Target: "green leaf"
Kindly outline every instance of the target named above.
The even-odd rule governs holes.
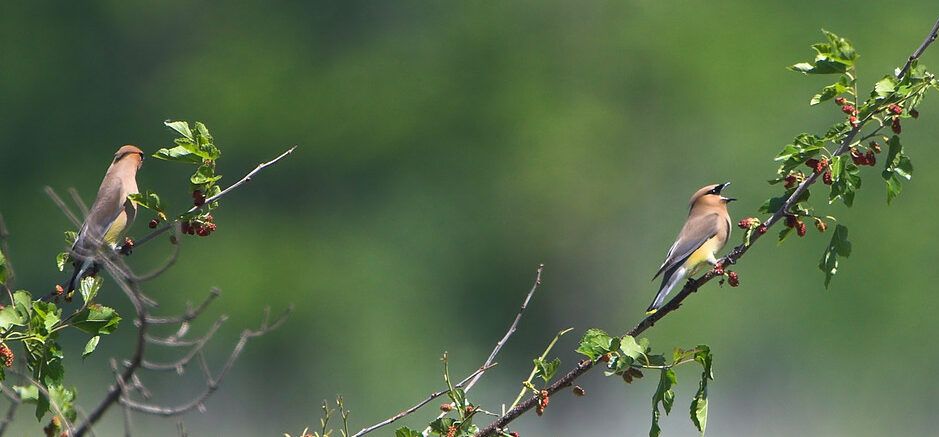
[[[183,121],[175,121],[165,120],[164,124],[190,140],[194,140],[193,134],[187,122]]]
[[[586,356],[592,360],[596,360],[600,356],[610,352],[620,347],[619,339],[617,337],[614,347],[614,338],[603,331],[598,329],[588,329],[575,352]]]
[[[70,323],[76,328],[92,335],[109,334],[113,332],[117,327],[121,318],[115,310],[111,308],[97,304],[91,304],[84,310],[76,314]]]
[[[789,70],[803,73],[804,74],[825,74],[844,73],[848,67],[852,66],[858,55],[848,41],[828,31],[822,30],[828,41],[827,43],[818,43],[811,46],[818,53],[812,63],[803,62],[788,67]]]
[[[67,245],[72,246],[77,239],[78,233],[74,231],[66,231],[64,232],[65,236],[65,240]]]
[[[202,164],[197,170],[190,178],[190,182],[195,185],[207,184],[208,183],[213,183],[217,181],[223,176],[214,174],[214,166],[205,164]]]
[[[913,169],[910,158],[903,153],[902,146],[897,135],[893,135],[887,142],[889,147],[884,169],[882,176],[886,183],[887,189],[887,200],[888,204],[900,193],[902,186],[902,179],[911,180]]]
[[[6,261],[4,254],[0,251],[0,285],[6,284],[8,272]]]
[[[128,195],[128,198],[135,203],[146,208],[165,215],[165,213],[167,206],[160,198],[157,194],[147,190],[144,194],[136,193]]]
[[[30,294],[22,289],[13,294],[14,303],[3,308],[0,312],[0,330],[8,330],[12,325],[20,326],[24,326],[30,318],[30,311],[32,299]]]
[[[546,383],[551,380],[556,373],[560,366],[561,362],[559,358],[555,358],[552,362],[546,362],[539,358],[534,359],[536,372],[536,376],[542,378]]]
[[[100,340],[100,336],[95,335],[87,342],[84,348],[82,355],[83,359],[90,355],[96,348]]]
[[[448,434],[450,426],[458,425],[456,420],[451,418],[443,417],[445,418],[440,418],[430,423],[429,426],[432,433],[443,436]]]
[[[713,380],[712,364],[713,360],[713,356],[708,345],[698,345],[695,349],[694,360],[702,365],[703,369],[703,375],[701,376]]]
[[[649,435],[651,437],[658,437],[661,431],[658,424],[660,416],[659,403],[668,415],[674,403],[674,393],[670,388],[677,382],[673,369],[666,368],[661,371],[660,379],[656,391],[653,396],[653,415],[652,426]]]
[[[811,100],[809,104],[813,106],[831,99],[847,91],[850,80],[846,75],[842,75],[839,79],[839,81],[831,85],[824,87],[821,93],[815,95]]]
[[[828,289],[832,277],[837,273],[838,263],[838,257],[849,257],[851,250],[851,244],[847,239],[848,228],[839,223],[832,234],[832,237],[827,247],[819,264],[819,268],[825,273],[825,288]]]
[[[844,156],[839,156],[832,160],[830,167],[832,174],[832,183],[830,187],[829,200],[829,204],[833,202],[840,197],[847,207],[852,207],[855,192],[861,185],[861,179],[859,175],[859,168],[854,163],[848,163]]]
[[[690,416],[693,423],[703,437],[705,432],[707,417],[708,402],[707,395],[708,378],[702,376],[702,377],[699,383],[699,388],[691,402],[690,407]]]
[[[33,311],[30,321],[30,327],[38,330],[44,335],[48,335],[51,331],[61,320],[61,309],[51,302],[32,302]]]
[[[77,416],[75,408],[73,404],[75,397],[74,389],[69,389],[60,384],[46,386],[51,400],[51,401],[63,414],[70,423],[75,420]]]
[[[892,75],[887,75],[882,79],[875,83],[874,88],[872,92],[872,97],[886,97],[892,94],[896,91],[897,79]]]
[[[466,403],[465,392],[460,388],[455,388],[448,392],[448,396],[455,405],[459,408],[465,407]]]
[[[87,304],[91,302],[103,283],[103,279],[99,276],[92,277],[88,276],[83,278],[82,278],[79,284],[79,292],[83,298],[83,302]]]
[[[63,271],[65,266],[67,263],[69,259],[69,253],[67,252],[62,252],[57,255],[56,260],[56,264],[59,271]]]
[[[172,161],[196,163],[202,163],[202,158],[185,147],[183,146],[177,146],[169,149],[162,148],[152,155],[155,158],[163,160]]]
[[[411,429],[407,427],[401,427],[395,431],[394,437],[422,437],[422,434],[418,431]]]

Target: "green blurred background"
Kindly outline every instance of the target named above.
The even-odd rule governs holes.
[[[191,435],[278,436],[318,424],[320,403],[341,393],[352,412],[350,429],[357,430],[402,410],[442,387],[440,355],[448,350],[455,379],[476,369],[509,325],[541,262],[545,278],[517,333],[470,397],[491,411],[512,400],[535,358],[559,329],[575,327],[555,348],[566,370],[576,361],[576,340],[590,326],[621,334],[641,318],[658,285],[649,281],[684,219],[687,197],[702,185],[730,180],[734,220],[748,216],[779,187],[769,187],[775,153],[798,132],[820,132],[842,115],[832,103],[809,109],[808,100],[826,82],[786,71],[784,66],[808,59],[822,27],[849,38],[858,49],[861,90],[903,63],[937,18],[934,2],[613,2],[244,2],[174,1],[154,2],[4,2],[0,9],[0,209],[10,230],[10,254],[21,287],[40,293],[66,277],[54,268],[69,223],[42,191],[75,187],[89,203],[116,147],[132,142],[150,153],[172,142],[163,119],[202,120],[224,152],[218,168],[224,186],[294,144],[298,151],[225,199],[215,215],[219,230],[209,238],[186,237],[176,267],[145,287],[169,315],[219,286],[224,293],[193,330],[200,333],[221,313],[231,316],[208,348],[212,368],[220,368],[241,329],[258,325],[264,307],[297,307],[283,328],[251,343],[203,412],[181,417]],[[853,209],[815,204],[848,225],[854,250],[826,293],[817,264],[828,236],[813,231],[780,247],[763,239],[738,266],[740,288],[709,285],[647,334],[659,350],[709,343],[715,356],[708,435],[935,435],[937,348],[935,245],[925,228],[937,195],[936,96],[922,105],[920,121],[904,123],[904,141],[918,171],[889,209],[877,171],[869,169]],[[589,396],[555,395],[544,418],[528,414],[513,425],[523,435],[647,435],[654,378],[627,386],[596,371],[579,380]],[[132,341],[129,318],[121,332],[105,339],[94,357],[79,360],[85,337],[71,334],[60,340],[71,360],[67,378],[78,387],[81,407],[90,409],[109,385],[108,357],[125,357]],[[161,193],[176,211],[188,205],[187,166],[150,159],[138,175],[140,187]],[[161,402],[175,406],[202,390],[203,379],[195,366],[179,377],[142,374]],[[696,435],[686,414],[699,369],[680,368],[675,410],[662,423],[666,435]],[[163,238],[129,259],[141,272],[154,267],[171,252]],[[137,435],[176,435],[176,420],[134,416]],[[100,436],[120,434],[123,415],[114,408],[96,429]],[[132,315],[125,299],[109,281],[99,300]],[[23,409],[14,435],[36,435],[37,427],[29,409]],[[434,403],[399,423],[419,428],[437,413]],[[139,237],[148,232],[146,212],[130,234]],[[939,65],[939,47],[925,54],[926,66]],[[154,349],[154,360],[174,357]]]

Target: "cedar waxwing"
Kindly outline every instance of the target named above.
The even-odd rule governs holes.
[[[142,165],[143,151],[132,145],[124,145],[117,152],[101,183],[98,193],[71,249],[74,271],[63,292],[67,293],[75,289],[82,277],[92,271],[96,271],[98,267],[95,262],[98,250],[104,247],[115,249],[126,231],[131,226],[136,214],[136,204],[128,199],[129,194],[139,193],[135,177],[137,171]]]
[[[665,260],[652,280],[664,272],[663,278],[659,291],[646,313],[653,313],[661,307],[666,297],[674,287],[693,275],[706,264],[717,265],[716,253],[724,247],[731,231],[731,221],[726,204],[736,199],[721,196],[721,192],[730,182],[721,184],[709,185],[698,190],[690,199],[688,217],[675,242],[669,250]]]

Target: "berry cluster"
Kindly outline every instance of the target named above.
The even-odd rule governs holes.
[[[739,286],[739,281],[737,273],[736,273],[732,271],[728,271],[727,273],[728,279],[728,283],[731,287],[735,287]]]
[[[786,226],[790,228],[796,228],[797,234],[801,237],[806,234],[806,227],[804,223],[800,220],[799,220],[797,216],[791,214],[786,216]]]
[[[812,169],[814,173],[820,173],[829,166],[829,162],[826,157],[820,160],[812,158],[807,160],[805,164]]]
[[[181,223],[181,232],[190,235],[208,236],[218,228],[215,223],[212,222],[213,218],[211,215],[206,215],[202,221],[185,221]]]
[[[0,363],[5,367],[12,367],[14,359],[14,355],[12,351],[4,344],[0,343]]]
[[[542,416],[546,407],[548,406],[549,400],[548,392],[546,390],[542,390],[539,394],[539,401],[536,407],[536,413],[538,416]]]
[[[874,150],[869,150],[865,153],[861,153],[858,149],[851,147],[850,154],[854,163],[855,164],[861,166],[865,165],[874,166],[876,163],[876,159],[875,155]]]
[[[896,134],[899,135],[901,132],[901,126],[899,118],[900,117],[894,117],[892,118],[891,127],[892,131]]]

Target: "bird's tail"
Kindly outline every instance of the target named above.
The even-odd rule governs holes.
[[[73,290],[77,289],[78,284],[82,277],[91,270],[94,270],[94,261],[90,259],[78,262],[76,262],[74,266],[73,274],[63,288],[66,295]]]
[[[658,292],[654,300],[647,310],[647,314],[655,313],[663,304],[667,296],[677,284],[679,284],[686,276],[687,270],[683,265],[679,265],[666,271],[663,277],[662,283]]]

